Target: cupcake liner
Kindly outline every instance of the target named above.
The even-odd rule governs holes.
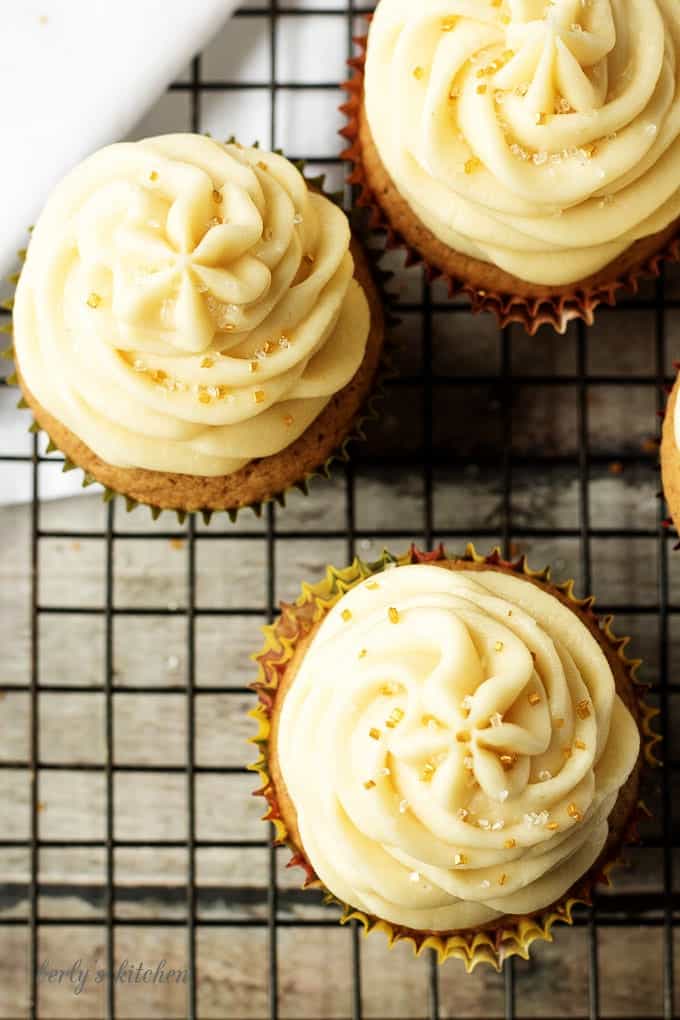
[[[410,930],[371,916],[340,901],[322,885],[304,851],[293,842],[280,809],[275,785],[270,775],[269,752],[272,713],[278,688],[298,645],[345,593],[368,577],[396,567],[417,563],[434,563],[451,558],[442,545],[427,554],[413,545],[405,555],[397,558],[386,550],[378,561],[368,564],[357,558],[344,570],[329,566],[321,583],[303,584],[301,594],[295,603],[281,603],[281,614],[275,623],[264,628],[265,642],[261,651],[252,657],[260,669],[252,688],[258,695],[258,706],[248,714],[258,723],[258,734],[249,741],[259,748],[260,758],[248,768],[258,774],[261,784],[254,795],[267,799],[267,810],[262,819],[274,824],[276,845],[286,845],[292,854],[289,867],[301,867],[305,874],[303,888],[321,889],[325,902],[342,906],[341,924],[354,919],[362,924],[366,935],[374,931],[383,931],[391,947],[402,940],[411,943],[417,956],[427,948],[435,950],[440,964],[451,957],[462,960],[468,973],[482,962],[500,970],[505,960],[517,955],[527,960],[532,943],[537,940],[552,941],[552,929],[557,922],[572,925],[574,906],[591,904],[594,887],[600,883],[611,885],[611,873],[623,863],[620,852],[625,844],[639,842],[638,825],[641,816],[650,814],[641,800],[628,819],[619,846],[612,858],[591,868],[557,903],[530,916],[508,916],[484,929],[445,935]],[[635,677],[640,661],[627,658],[625,651],[630,639],[617,637],[612,630],[612,616],[599,617],[593,610],[594,598],[577,599],[573,580],[553,585],[563,598],[598,627],[613,654],[619,659],[634,687],[644,763],[657,767],[656,748],[661,739],[651,724],[659,712],[645,702],[646,686]],[[470,544],[461,560],[509,569],[519,575],[549,584],[550,569],[532,572],[524,556],[513,562],[504,560],[498,548],[487,556],[479,555]]]
[[[424,268],[428,282],[442,281],[446,286],[450,298],[464,293],[470,301],[472,312],[476,314],[487,311],[495,315],[500,329],[519,322],[532,337],[544,325],[550,325],[559,334],[565,333],[571,320],[581,320],[592,326],[597,308],[602,304],[614,306],[620,289],[636,295],[642,279],[659,277],[663,263],[680,261],[680,224],[674,237],[636,265],[617,274],[614,279],[587,286],[575,284],[572,292],[546,297],[523,297],[509,293],[480,288],[431,264],[392,225],[368,182],[359,135],[359,114],[363,99],[366,55],[368,34],[353,38],[361,53],[347,62],[355,75],[340,86],[349,96],[339,110],[347,117],[347,124],[339,133],[350,143],[340,156],[354,167],[347,181],[359,189],[357,205],[368,211],[370,229],[386,233],[385,250],[402,250],[405,254],[405,268],[420,264]],[[370,24],[373,15],[367,14],[364,19]]]
[[[351,461],[350,447],[352,443],[364,440],[366,425],[379,419],[378,406],[385,393],[385,383],[396,375],[391,354],[394,349],[388,333],[399,321],[395,314],[396,299],[387,289],[394,274],[381,269],[379,265],[382,253],[363,244],[354,230],[353,234],[360,243],[383,308],[385,336],[374,382],[362,409],[338,448],[320,465],[268,499],[251,503],[245,506],[220,510],[214,509],[178,510],[156,506],[136,500],[102,483],[91,473],[74,462],[58,445],[53,438],[34,418],[28,430],[32,432],[44,431],[48,440],[47,453],[58,452],[64,456],[63,473],[78,470],[83,472],[82,488],[97,484],[102,487],[102,499],[106,504],[118,496],[125,501],[126,512],[130,512],[139,506],[147,506],[154,521],[164,512],[173,513],[182,525],[190,514],[200,514],[207,525],[216,514],[226,513],[232,523],[236,522],[240,512],[250,510],[260,519],[267,504],[273,503],[285,508],[288,495],[295,491],[308,495],[310,482],[316,478],[331,478],[334,465]],[[304,177],[308,185],[342,208],[342,193],[325,191],[325,174],[312,177]],[[0,357],[14,362],[14,349],[11,343],[8,348],[0,351]],[[16,370],[5,378],[9,385],[20,386]],[[13,298],[0,303],[0,307],[11,313],[13,307]],[[22,394],[17,404],[17,408],[31,410]],[[0,326],[0,332],[12,335],[12,323]],[[294,161],[294,165],[304,175],[305,161]],[[26,257],[26,248],[17,253],[23,264]],[[18,281],[20,272],[8,279],[14,286]]]

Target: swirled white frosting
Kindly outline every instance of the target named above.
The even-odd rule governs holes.
[[[380,0],[370,31],[365,78],[365,102],[370,129],[385,167],[414,212],[436,237],[457,251],[494,264],[525,281],[549,285],[567,285],[599,271],[638,239],[662,230],[680,215],[678,167],[680,160],[680,6],[676,0],[498,0]]]
[[[102,149],[79,166],[55,189],[34,231],[16,295],[14,321],[16,353],[23,378],[37,401],[107,462],[116,466],[211,476],[230,474],[252,459],[272,455],[295,441],[355,374],[363,358],[370,326],[367,299],[354,278],[347,218],[328,199],[310,191],[297,168],[280,156],[195,135],[171,135]]]
[[[338,899],[385,920],[417,930],[463,929],[492,921],[500,915],[535,911],[553,903],[594,864],[607,839],[609,814],[640,752],[638,726],[616,693],[612,671],[598,642],[575,614],[552,595],[524,579],[497,571],[452,571],[429,565],[412,565],[391,570],[355,587],[334,606],[311,642],[281,709],[277,746],[282,773],[296,811],[302,845],[318,877]]]

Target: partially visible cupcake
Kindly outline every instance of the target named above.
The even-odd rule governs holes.
[[[680,402],[678,398],[680,391],[680,377],[678,377],[670,394],[663,422],[661,449],[661,462],[663,490],[667,505],[676,529],[680,531]]]
[[[160,510],[235,510],[271,499],[304,480],[331,457],[353,431],[376,376],[384,335],[381,301],[365,255],[352,237],[346,216],[281,156],[234,144],[223,145],[203,136],[178,134],[107,147],[87,159],[57,186],[34,229],[14,305],[14,348],[20,384],[37,421],[70,460],[110,490]]]
[[[574,903],[588,899],[595,883],[607,874],[631,831],[638,801],[640,734],[646,716],[635,689],[635,664],[623,655],[624,644],[592,613],[592,600],[576,601],[570,584],[555,586],[520,563],[508,564],[497,556],[448,559],[442,551],[425,556],[414,552],[400,560],[329,571],[323,584],[306,587],[295,606],[284,605],[260,656],[260,768],[272,818],[307,872],[309,884],[320,885],[368,926],[437,950],[441,960],[458,955],[470,969],[482,960],[498,966],[511,954],[526,954],[533,939],[547,937],[555,920],[569,921]]]
[[[680,222],[680,192],[677,169],[680,158],[680,5],[664,0],[622,5],[603,0],[580,3],[570,0],[481,0],[477,3],[380,0],[371,24],[365,60],[357,61],[358,77],[350,84],[350,157],[357,163],[354,180],[364,186],[362,202],[376,208],[378,222],[386,226],[432,269],[469,294],[476,308],[492,307],[504,323],[517,318],[532,332],[545,321],[562,331],[575,316],[591,322],[595,307],[604,300],[612,303],[621,284],[634,284],[642,271],[656,271],[661,256],[676,254]]]

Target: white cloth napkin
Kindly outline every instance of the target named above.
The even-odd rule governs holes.
[[[0,162],[0,275],[3,279],[16,265],[16,251],[26,245],[28,227],[33,223],[53,185],[64,173],[95,149],[126,137],[170,83],[182,74],[194,55],[203,49],[238,4],[235,0],[23,0],[3,10],[0,56],[0,94],[2,105],[3,158]],[[27,415],[15,412],[16,391],[0,391],[0,443],[4,448],[18,429],[25,430]],[[7,466],[0,473],[0,504],[29,498],[27,473]],[[72,490],[74,483],[65,475],[51,484],[48,480],[58,473],[50,471],[42,495],[49,498]],[[175,125],[174,130],[187,129],[188,125]]]
[[[0,274],[6,275],[17,249],[25,245],[27,227],[34,221],[50,189],[63,174],[93,150],[125,137],[142,115],[212,37],[236,5],[236,0],[49,0],[22,0],[3,12],[0,57],[0,96],[2,100],[3,159],[0,163]]]

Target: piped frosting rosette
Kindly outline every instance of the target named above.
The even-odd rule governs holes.
[[[17,291],[14,312],[15,350],[22,378],[36,400],[106,462],[115,466],[207,476],[229,475],[251,460],[275,454],[295,441],[355,374],[364,356],[370,323],[367,299],[354,277],[347,218],[328,199],[310,190],[297,168],[280,156],[195,135],[172,135],[103,149],[82,163],[56,188],[35,229]]]
[[[616,692],[612,669],[602,647],[576,612],[548,591],[505,569],[453,570],[417,563],[365,576],[329,609],[307,649],[281,707],[277,731],[277,755],[283,779],[296,812],[301,845],[312,871],[335,897],[364,914],[416,933],[446,932],[483,927],[506,915],[527,915],[556,904],[598,860],[608,838],[608,817],[637,760],[640,742],[637,723]],[[273,661],[266,652],[259,659],[269,677]],[[280,634],[288,634],[291,620],[284,610]]]
[[[680,216],[677,167],[680,160],[680,8],[675,0],[430,0],[416,5],[409,0],[380,0],[371,28],[365,70],[365,105],[371,132],[386,170],[412,209],[437,238],[458,252],[494,264],[517,278],[538,285],[561,286],[585,279],[605,267],[638,240],[663,230]]]

